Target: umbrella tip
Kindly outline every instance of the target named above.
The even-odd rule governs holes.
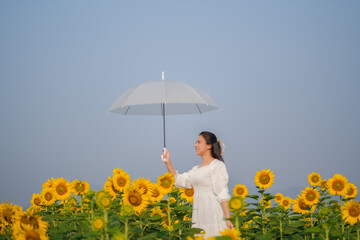
[[[164,72],[162,72],[162,80],[164,80]]]

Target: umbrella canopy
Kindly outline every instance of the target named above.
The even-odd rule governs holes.
[[[218,107],[212,99],[205,93],[183,82],[178,81],[161,80],[157,81],[151,81],[143,83],[128,90],[122,95],[118,99],[110,108],[109,112],[125,115],[163,115],[163,103],[166,107],[166,115],[189,114],[201,114],[205,112],[218,109]]]
[[[145,82],[128,90],[118,98],[108,111],[114,113],[125,115],[159,115],[163,116],[164,138],[164,147],[166,147],[165,134],[165,115],[192,114],[201,114],[213,110],[219,109],[215,102],[205,93],[183,82],[177,81],[164,80],[164,73],[162,80]]]

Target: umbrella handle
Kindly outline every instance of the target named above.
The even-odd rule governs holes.
[[[165,154],[166,154],[166,148],[163,148],[163,154],[161,155],[161,159],[164,163],[165,162],[168,160],[162,155]]]

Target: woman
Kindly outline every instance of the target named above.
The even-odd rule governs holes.
[[[231,221],[226,219],[230,218],[230,213],[228,205],[228,201],[230,197],[227,186],[228,182],[228,175],[221,152],[220,142],[213,133],[204,131],[200,133],[195,145],[196,154],[202,157],[202,163],[192,168],[190,171],[180,174],[175,170],[170,159],[170,155],[168,151],[164,152],[162,157],[165,159],[165,163],[169,172],[175,177],[175,186],[181,188],[194,188],[194,197],[192,219],[193,227],[200,228],[205,231],[205,238],[219,235],[219,231],[223,231],[226,227],[232,230],[233,226]]]

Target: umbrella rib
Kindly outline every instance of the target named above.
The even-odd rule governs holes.
[[[124,114],[125,115],[127,115],[128,110],[130,109],[130,105],[129,105],[126,110]]]
[[[202,113],[197,103],[196,105],[200,114],[202,114]]]

